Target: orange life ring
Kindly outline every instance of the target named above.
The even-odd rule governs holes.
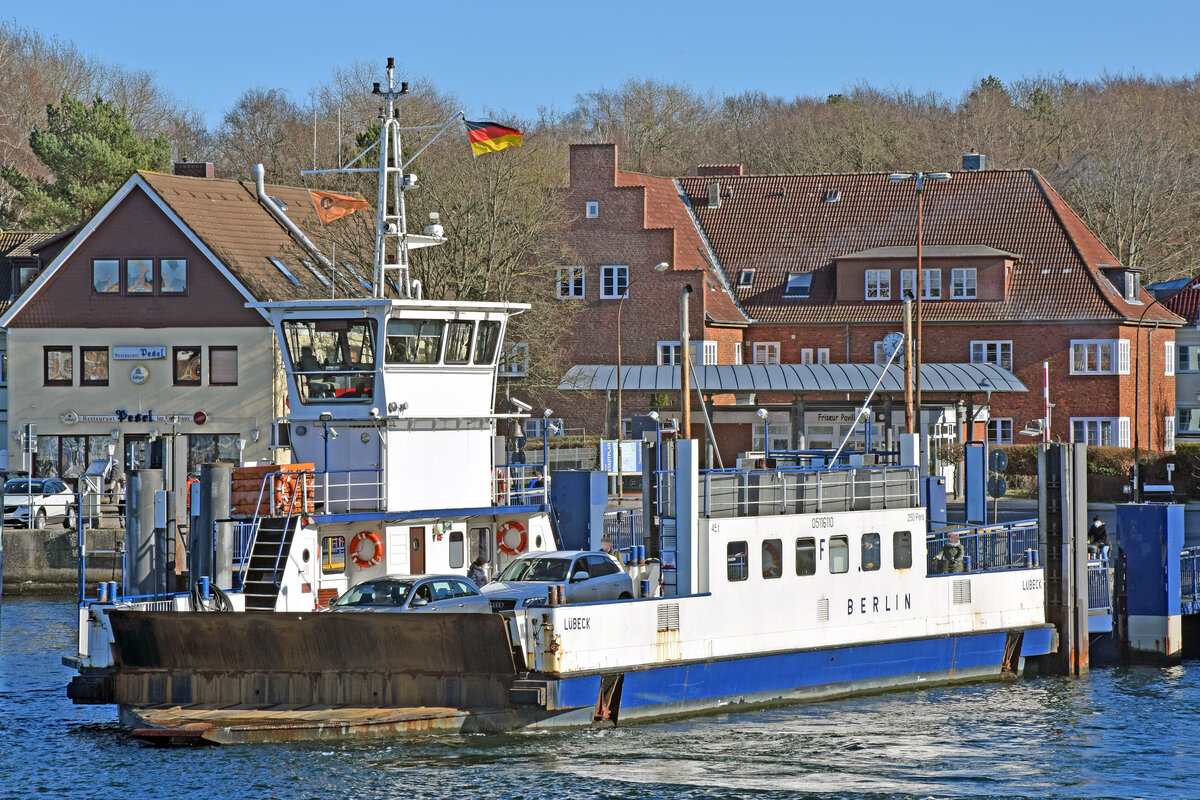
[[[501,468],[497,467],[494,472],[494,493],[496,498],[501,498],[507,493],[507,485],[505,471]]]
[[[497,545],[502,552],[510,556],[515,556],[525,551],[528,541],[528,534],[524,525],[515,520],[509,520],[497,529]],[[508,536],[511,532],[519,535],[519,541],[516,547],[511,546],[508,541]]]
[[[351,541],[350,550],[354,564],[359,568],[364,569],[376,565],[382,560],[384,553],[384,547],[380,536],[373,531],[361,531]],[[372,557],[368,559],[362,558],[360,554],[361,545],[364,540],[372,542],[374,549]]]

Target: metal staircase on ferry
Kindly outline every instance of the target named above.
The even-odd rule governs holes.
[[[256,520],[257,528],[243,577],[243,590],[246,611],[274,611],[278,599],[292,537],[296,528],[296,517],[261,517]]]

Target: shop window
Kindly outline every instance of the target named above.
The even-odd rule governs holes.
[[[192,434],[187,436],[187,455],[185,468],[187,472],[199,472],[201,465],[220,461],[234,464],[238,463],[239,453],[236,443],[239,434],[231,433],[216,433],[214,434]]]
[[[232,386],[238,384],[238,352],[237,347],[229,346],[211,346],[209,350],[209,384],[219,386]]]
[[[105,348],[98,348],[80,347],[81,370],[80,386],[107,386],[109,382],[109,350]]]
[[[44,386],[73,386],[73,347],[44,347]]]
[[[849,549],[847,536],[834,536],[830,538],[829,549],[829,569],[832,574],[848,573],[849,561]]]
[[[346,541],[344,536],[329,536],[322,538],[321,549],[321,569],[323,574],[341,573],[345,571],[346,563]]]
[[[747,542],[743,541],[727,543],[727,579],[732,582],[747,580],[748,575]]]
[[[173,347],[174,385],[200,386],[201,382],[201,349],[197,347]]]

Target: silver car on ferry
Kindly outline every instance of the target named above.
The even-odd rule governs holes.
[[[581,603],[625,599],[634,597],[632,579],[612,555],[601,551],[555,551],[547,553],[528,554],[509,563],[494,581],[482,587],[482,592],[491,602],[492,611],[505,611],[545,604],[550,586],[561,586],[565,603]]]

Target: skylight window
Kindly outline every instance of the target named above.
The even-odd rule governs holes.
[[[784,292],[784,297],[806,298],[810,296],[812,277],[812,273],[808,272],[802,273],[793,272],[787,274],[787,281]]]
[[[742,269],[739,274],[739,280],[738,282],[740,286],[752,286],[755,275],[755,269]]]
[[[296,277],[280,259],[275,257],[268,257],[268,259],[287,279],[297,286],[302,286],[301,282]]]
[[[332,284],[329,278],[324,275],[316,266],[313,262],[301,258],[301,262],[326,288],[331,288]]]

